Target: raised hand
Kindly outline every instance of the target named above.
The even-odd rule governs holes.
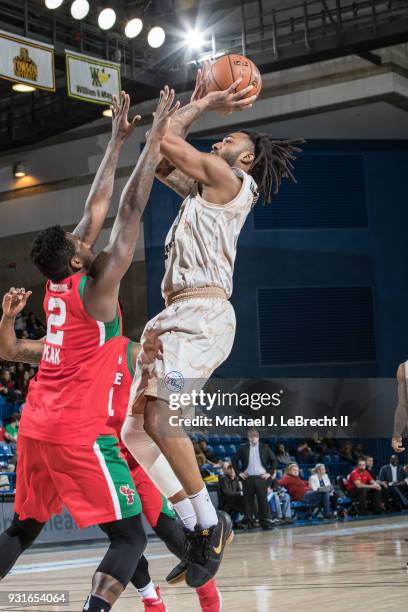
[[[402,437],[393,437],[391,443],[394,452],[399,453],[405,451],[405,447],[402,447]]]
[[[236,90],[243,78],[239,78],[229,87],[225,90],[221,91],[211,92],[205,95],[202,99],[207,104],[207,110],[210,110],[220,112],[224,114],[230,114],[236,111],[243,111],[251,108],[257,97],[256,94],[245,99],[245,97],[252,89],[252,85],[249,86],[237,92]]]
[[[11,319],[15,319],[20,312],[24,309],[26,305],[28,300],[32,293],[32,291],[28,291],[26,292],[24,288],[16,288],[12,287],[3,297],[2,307],[4,316]]]
[[[123,91],[122,90],[119,101],[116,96],[113,96],[113,101],[111,106],[112,114],[112,139],[122,143],[130,137],[141,118],[141,115],[136,115],[133,119],[129,121],[128,116],[130,105],[130,96]]]
[[[153,114],[154,118],[152,126],[148,134],[148,138],[154,138],[163,139],[168,130],[171,118],[178,109],[180,105],[179,101],[173,106],[175,91],[166,85],[160,93],[160,97],[158,105],[155,112]]]

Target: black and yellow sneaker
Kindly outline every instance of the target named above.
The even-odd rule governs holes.
[[[173,585],[178,583],[184,579],[187,573],[188,565],[187,561],[181,560],[179,564],[170,572],[166,578],[166,580],[168,583]]]
[[[225,547],[233,538],[232,522],[230,517],[226,512],[218,511],[218,524],[208,529],[202,530],[196,527],[195,531],[189,533],[187,537],[189,541],[188,562],[188,566],[186,576],[186,581],[189,586],[193,588],[197,588],[202,586],[212,579],[216,574],[220,565]]]

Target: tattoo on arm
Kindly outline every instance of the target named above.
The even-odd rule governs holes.
[[[41,359],[43,350],[42,346],[37,349],[18,348],[15,357],[15,361],[19,362],[28,363],[38,363]]]

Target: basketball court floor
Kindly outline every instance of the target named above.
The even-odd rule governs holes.
[[[309,612],[344,612],[348,610],[359,612],[407,610],[408,576],[406,565],[408,558],[408,515],[374,520],[354,521],[338,524],[331,523],[308,527],[280,529],[270,532],[239,533],[228,549],[218,579],[223,599],[223,612],[275,612],[279,610],[293,610],[296,606]],[[1,583],[0,591],[17,590],[69,590],[71,604],[64,606],[29,608],[29,610],[79,612],[87,595],[92,575],[105,549],[100,544],[29,551],[22,557],[9,577]],[[195,594],[183,583],[173,587],[166,585],[163,578],[175,564],[175,559],[160,542],[150,541],[147,550],[153,579],[162,589],[162,594],[170,612],[198,612],[199,608]],[[118,612],[126,612],[144,610],[132,586],[129,586],[113,609]],[[22,610],[27,608],[0,606],[0,610]]]

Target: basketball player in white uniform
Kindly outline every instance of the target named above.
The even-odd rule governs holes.
[[[406,449],[402,445],[402,436],[408,425],[408,361],[399,365],[397,372],[398,394],[398,402],[395,413],[394,420],[394,432],[392,440],[392,447],[395,452],[400,453]]]
[[[301,141],[274,141],[270,136],[249,132],[235,132],[213,146],[211,153],[201,153],[185,141],[185,136],[193,121],[209,110],[234,110],[226,106],[225,98],[234,96],[234,89],[212,93],[200,98],[199,86],[191,103],[177,112],[160,146],[164,161],[157,170],[157,177],[185,198],[179,213],[168,234],[165,245],[165,272],[161,287],[166,308],[146,325],[141,340],[142,345],[130,398],[128,416],[121,434],[125,444],[160,487],[154,476],[154,457],[144,438],[146,432],[163,452],[190,499],[182,502],[193,506],[198,524],[188,534],[190,547],[184,563],[175,570],[184,571],[187,583],[194,588],[212,579],[218,569],[225,545],[233,537],[229,515],[216,511],[203,484],[192,444],[181,427],[177,428],[170,424],[169,391],[188,391],[193,380],[199,387],[230,354],[235,334],[235,315],[229,300],[231,295],[234,264],[238,237],[248,215],[258,198],[259,191],[269,201],[272,185],[277,193],[282,177],[291,177],[293,153],[299,150],[294,145]],[[242,96],[236,95],[244,108]]]

